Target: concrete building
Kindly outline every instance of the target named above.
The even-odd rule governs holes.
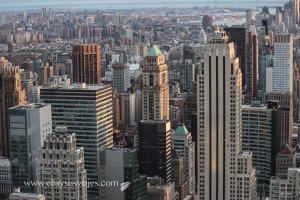
[[[137,150],[126,149],[116,148],[107,149],[101,148],[103,149],[98,149],[98,168],[101,173],[99,173],[99,182],[104,181],[111,181],[117,184],[107,187],[99,187],[99,200],[116,199],[120,200],[131,199],[140,199],[145,197],[147,192],[147,176],[140,176],[138,172],[139,170],[138,162],[137,157]],[[130,182],[129,187],[123,191],[120,190],[120,183]]]
[[[148,181],[147,194],[145,200],[154,200],[152,199],[159,200],[168,200],[170,199],[175,200],[179,200],[179,195],[177,191],[175,189],[175,184],[174,182],[170,183],[165,183],[158,177],[151,177],[153,178],[148,178],[147,183]]]
[[[126,127],[135,126],[135,113],[136,115],[135,106],[135,99],[136,101],[135,93],[129,92],[129,91],[127,92],[123,92],[118,94],[119,99],[120,111],[120,122]]]
[[[113,89],[120,93],[121,92],[126,92],[128,88],[132,87],[131,86],[130,81],[130,71],[129,66],[128,64],[120,63],[116,63],[112,65],[113,71]]]
[[[247,74],[242,74],[247,80],[246,85],[247,93],[250,95],[251,99],[256,100],[258,97],[258,66],[258,39],[258,35],[253,21],[250,25],[248,32],[247,48],[246,61],[247,70]]]
[[[244,199],[248,195],[250,199],[256,199],[256,187],[251,183],[255,178],[254,168],[251,170],[252,161],[251,154],[247,155],[247,159],[242,162],[239,161],[239,155],[244,155],[242,151],[242,75],[239,66],[239,60],[236,55],[233,43],[228,43],[228,38],[224,32],[216,32],[211,42],[206,45],[204,55],[204,62],[200,68],[197,83],[197,94],[198,134],[198,147],[197,151],[199,159],[198,163],[199,191],[200,199],[208,200],[227,199]],[[249,181],[247,189],[243,190],[243,194],[240,193],[240,187],[237,183],[241,177],[250,176],[242,181]],[[247,166],[247,171],[239,170],[243,164]]]
[[[289,168],[287,172],[287,178],[285,179],[274,177],[270,180],[270,192],[269,199],[272,200],[291,199],[299,199],[300,193],[300,179],[299,181],[300,175],[300,168]]]
[[[276,154],[280,151],[279,147],[281,130],[281,123],[280,118],[281,110],[277,106],[277,104],[273,104],[273,102],[269,102],[268,105],[264,105],[257,101],[252,101],[251,105],[243,105],[242,110],[242,147],[243,151],[252,152],[253,156],[253,165],[256,170],[258,193],[262,196],[268,196],[269,192],[270,178],[275,175],[276,165]]]
[[[140,174],[146,175],[149,177],[159,176],[163,179],[165,183],[170,183],[172,174],[171,161],[171,123],[168,121],[142,121],[138,123],[138,148],[139,154],[138,152],[139,168]]]
[[[299,25],[300,21],[300,1],[298,0],[293,0],[293,10],[292,12],[293,14],[292,19],[293,17],[293,22]]]
[[[165,64],[165,59],[164,55],[156,45],[150,48],[148,55],[144,58],[144,62],[142,68],[143,75],[142,80],[142,120],[169,120],[169,94],[168,71],[168,67],[166,63]]]
[[[278,34],[274,35],[274,53],[273,62],[274,68],[273,66],[272,87],[272,92],[288,93],[292,93],[293,91],[293,67],[294,63],[293,56],[293,35],[281,34]]]
[[[98,177],[97,162],[97,148],[104,147],[112,147],[113,143],[113,120],[112,97],[112,90],[111,86],[105,85],[87,85],[83,83],[78,83],[62,87],[50,87],[41,89],[41,101],[48,104],[51,104],[52,108],[52,115],[53,127],[60,126],[66,126],[71,133],[76,133],[77,147],[84,147],[85,161],[85,167],[87,171],[87,176],[90,181],[97,181]],[[98,198],[98,187],[90,187],[88,190],[89,199]]]
[[[43,143],[46,138],[46,136],[52,132],[51,106],[44,104],[29,104],[22,106],[17,106],[9,109],[9,130],[10,136],[9,140],[10,150],[11,171],[12,187],[15,188],[20,187],[21,191],[26,192],[34,192],[36,188],[24,185],[24,181],[36,181],[36,175],[35,173],[36,169],[36,163],[35,161],[38,156],[38,152],[39,148],[43,146]]]
[[[10,64],[6,59],[0,57],[0,139],[0,146],[1,150],[0,154],[8,159],[9,153],[9,135],[8,108],[14,107],[14,106],[26,104],[26,93],[21,84],[22,74],[21,70],[19,68],[13,67]]]
[[[4,158],[0,158],[0,199],[6,199],[11,193],[11,170],[10,161],[8,159]]]
[[[284,179],[286,179],[288,174],[288,169],[291,168],[296,167],[296,162],[295,149],[294,149],[289,145],[284,146],[277,155],[276,158],[276,177]]]
[[[293,131],[293,121],[294,106],[293,97],[292,93],[278,93],[274,92],[276,93],[267,93],[265,94],[265,98],[266,102],[271,101],[276,101],[278,102],[278,106],[280,106],[282,111],[281,118],[281,134],[280,145],[279,149],[281,150],[286,144],[291,144],[291,140]]]
[[[254,168],[253,167],[253,159],[252,161],[253,156],[251,152],[243,152],[237,156],[237,165],[238,165],[237,169],[236,182],[231,183],[236,185],[236,186],[235,190],[230,192],[232,196],[236,196],[236,199],[243,200],[253,200],[258,199],[256,190],[257,184],[256,175],[255,177],[256,172]]]
[[[196,79],[195,73],[196,73],[195,69],[195,65],[191,59],[185,59],[181,65],[181,77],[180,81],[181,89],[183,92],[190,92],[194,91],[195,83],[195,77]]]
[[[188,194],[195,194],[195,145],[193,141],[192,140],[192,136],[191,134],[183,124],[180,124],[175,131],[172,136],[172,147],[184,160],[184,167],[185,179],[187,180],[188,184]]]
[[[42,85],[47,83],[48,82],[48,78],[49,78],[54,75],[54,69],[52,65],[53,64],[48,62],[46,63],[44,64],[46,65],[37,68],[38,78],[38,85]]]
[[[89,84],[97,84],[101,83],[101,79],[102,77],[101,73],[102,67],[102,54],[100,46],[96,44],[82,44],[80,45],[73,45],[72,57],[73,69],[73,81],[74,83],[79,82]]]
[[[177,107],[171,105],[169,109],[170,114],[169,115],[171,123],[171,127],[173,130],[176,129],[180,122],[180,109],[181,108]]]
[[[247,9],[246,12],[246,27],[245,27],[247,31],[249,30],[251,23],[252,22],[254,18],[253,11],[252,9]]]
[[[260,50],[261,49],[259,56],[259,80],[260,98],[261,100],[264,104],[265,98],[264,96],[266,92],[271,92],[272,90],[272,81],[273,71],[272,73],[273,67],[273,48],[270,43],[270,37],[267,35],[265,35],[261,44]],[[266,81],[268,80],[269,82]]]
[[[233,42],[235,45],[237,57],[239,58],[239,63],[242,74],[242,83],[243,89],[245,88],[247,75],[246,58],[246,29],[244,28],[229,27],[225,27],[224,30],[227,33],[229,42]]]
[[[15,192],[11,194],[10,193],[9,200],[46,200],[46,197],[45,196],[41,194],[27,193],[22,193],[19,191],[17,191]]]
[[[39,155],[37,159],[37,168],[36,172],[37,176],[37,181],[41,183],[51,183],[49,182],[60,183],[64,185],[53,184],[47,185],[37,185],[37,194],[44,194],[47,199],[55,200],[56,199],[66,199],[87,200],[87,184],[87,180],[86,171],[84,165],[84,152],[83,147],[77,148],[76,143],[75,134],[67,134],[65,127],[57,127],[52,135],[47,135],[45,141],[45,145],[39,149]]]
[[[175,190],[178,191],[179,195],[179,199],[184,199],[188,194],[188,183],[185,176],[186,172],[185,173],[184,161],[183,157],[180,156],[176,150],[172,150],[172,160],[173,176],[172,182],[176,183],[175,184]]]
[[[112,99],[113,113],[113,126],[114,128],[118,127],[121,120],[120,117],[121,119],[120,107],[119,96],[117,92],[115,90],[112,95]]]

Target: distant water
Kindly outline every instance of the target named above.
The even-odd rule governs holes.
[[[174,8],[185,8],[197,6],[200,7],[206,7],[204,6],[215,7],[215,1],[213,0],[184,1],[180,2],[174,2],[170,3],[162,0],[160,3],[155,3],[151,0],[146,2],[134,3],[100,3],[96,1],[92,0],[87,0],[67,2],[63,0],[59,1],[46,1],[33,3],[29,3],[25,0],[20,2],[19,1],[15,1],[0,3],[0,11],[15,11],[30,10],[39,9],[43,7],[50,7],[56,9],[90,9],[94,10],[99,9],[101,10],[106,9],[114,9],[118,10],[121,9],[144,8],[161,8],[165,7]],[[256,8],[256,0],[218,0],[218,5],[217,3],[218,8]],[[276,7],[283,6],[287,0],[258,0],[259,7],[264,6],[269,6]]]

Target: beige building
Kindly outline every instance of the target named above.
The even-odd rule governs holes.
[[[14,193],[10,194],[9,199],[10,200],[46,200],[46,197],[45,196],[41,194],[26,193],[22,193],[21,194],[20,189],[16,189]]]
[[[234,43],[228,43],[228,38],[224,32],[216,32],[212,41],[205,46],[204,58],[204,62],[200,68],[197,83],[197,100],[198,104],[197,108],[198,118],[198,155],[199,161],[198,165],[199,187],[199,193],[200,199],[207,200],[230,199],[236,199],[240,200],[249,199],[256,199],[256,187],[251,183],[255,178],[254,170],[252,167],[252,154],[247,154],[247,158],[241,163],[240,156],[244,155],[241,148],[242,142],[242,75],[239,66],[239,60],[236,56]],[[238,192],[241,186],[246,184],[250,187],[244,187],[243,193]],[[247,166],[247,170],[240,170],[243,166]],[[242,185],[236,184],[242,181]]]
[[[38,185],[37,190],[38,194],[44,194],[48,200],[54,200],[58,199],[61,200],[66,199],[83,200],[87,200],[87,179],[86,172],[84,164],[84,154],[83,147],[77,148],[76,143],[75,134],[67,134],[66,129],[67,128],[61,127],[56,129],[54,134],[46,136],[45,144],[39,151],[39,156],[37,160],[37,181],[45,184],[43,185]],[[49,183],[55,183],[53,184],[48,184]]]
[[[300,169],[298,168],[289,168],[287,172],[287,178],[285,179],[278,178],[276,177],[272,177],[270,181],[270,194],[269,199],[272,200],[278,200],[295,199],[299,199],[300,195]]]
[[[168,67],[166,63],[165,64],[165,59],[164,55],[155,44],[149,51],[147,56],[144,58],[144,62],[142,68],[143,75],[142,79],[142,119],[147,121],[148,120],[169,120],[169,95],[168,72]]]

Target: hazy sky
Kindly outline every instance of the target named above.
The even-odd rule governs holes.
[[[210,3],[214,3],[214,0],[0,0],[0,9],[3,8],[8,8],[13,9],[14,6],[22,7],[38,6],[36,7],[49,6],[57,6],[64,5],[64,6],[69,4],[72,5],[93,4],[116,4],[121,3],[119,4],[134,3],[150,3],[157,4],[158,2],[165,3],[199,3],[201,4],[201,2],[206,3],[204,4]],[[238,1],[240,6],[242,2],[247,2],[248,5],[254,3],[255,5],[256,0],[217,0],[217,2],[221,4],[223,3],[230,2],[229,4],[233,2]],[[258,1],[262,3],[262,5],[271,5],[275,2],[283,5],[284,1],[285,2],[289,0],[260,0]]]
[[[49,4],[64,3],[85,2],[84,0],[48,0],[50,1],[44,0],[0,0],[0,4],[8,5],[17,4],[21,4],[21,3],[25,5],[32,4]],[[207,2],[209,0],[87,0],[87,2],[107,3],[139,3],[146,2],[144,3],[155,2],[187,2],[185,1],[192,2],[199,2],[203,1]],[[231,1],[232,2],[234,0],[216,0],[219,2],[226,2]],[[251,2],[256,2],[256,0],[238,0],[240,1]],[[269,1],[273,1],[274,3],[274,0],[258,0],[261,1],[265,2]],[[283,2],[286,0],[277,0]],[[212,1],[214,0],[210,0]]]

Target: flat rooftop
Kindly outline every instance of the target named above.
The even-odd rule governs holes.
[[[48,106],[49,106],[49,104],[35,103],[30,103],[32,104],[21,105],[10,108],[8,108],[12,110],[16,109],[21,110],[36,109],[41,108]]]
[[[50,89],[67,90],[99,90],[105,88],[110,87],[110,85],[104,84],[93,84],[77,83],[72,83],[74,84],[66,85],[49,85],[42,88],[43,89]]]

